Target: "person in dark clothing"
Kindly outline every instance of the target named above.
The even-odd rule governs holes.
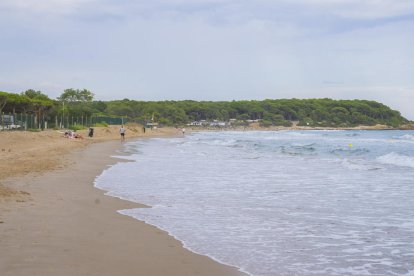
[[[89,128],[88,137],[92,138],[94,134],[94,129],[91,127]]]

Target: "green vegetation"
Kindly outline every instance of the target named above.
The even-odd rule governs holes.
[[[291,126],[293,121],[298,121],[299,125],[329,127],[347,127],[361,125],[369,125],[382,124],[397,127],[408,122],[398,111],[392,110],[388,107],[375,101],[357,100],[308,99],[289,99],[254,101],[210,102],[184,101],[169,101],[147,102],[124,99],[124,100],[106,102],[105,113],[113,115],[125,115],[131,118],[146,121],[153,117],[155,121],[168,125],[189,123],[188,122],[205,120],[209,121],[214,120],[228,121],[230,119],[236,119],[240,121],[255,120],[260,120],[263,126]]]
[[[250,120],[258,120],[261,126],[291,126],[294,121],[298,122],[298,125],[316,127],[350,127],[360,125],[373,125],[380,124],[397,127],[409,122],[398,112],[376,101],[358,100],[306,99],[281,99],[277,100],[216,102],[206,101],[158,101],[148,102],[125,99],[112,101],[93,101],[94,94],[86,89],[66,89],[58,99],[54,100],[41,92],[30,89],[20,94],[0,92],[0,113],[12,114],[17,113],[36,116],[37,121],[41,122],[48,121],[50,126],[54,122],[63,121],[65,125],[74,125],[78,127],[91,124],[104,125],[129,121],[142,123],[153,121],[163,125],[181,125],[196,121],[228,121],[235,118],[234,125],[247,125]],[[91,118],[95,116],[96,120],[92,122]]]
[[[85,126],[79,124],[76,124],[72,125],[69,127],[70,129],[75,131],[85,129]]]
[[[44,128],[47,121],[50,127],[58,128],[58,118],[61,125],[74,125],[78,124],[87,125],[87,119],[91,117],[97,110],[93,107],[93,93],[87,90],[82,90],[66,89],[62,95],[56,100],[51,99],[40,91],[30,89],[19,94],[2,92],[0,90],[0,114],[5,114],[12,115],[15,119],[16,123],[26,122],[26,127],[34,129]],[[0,125],[5,124],[2,116],[0,116]]]
[[[108,127],[108,124],[105,122],[99,122],[101,123],[96,123],[92,126],[99,127]]]

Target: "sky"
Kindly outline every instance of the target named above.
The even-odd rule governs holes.
[[[406,118],[414,120],[414,0],[188,0],[154,0],[150,1],[130,0],[0,0],[0,91],[19,93],[28,89],[40,90],[53,98],[58,97],[66,88],[87,89],[93,92],[97,101],[128,98],[138,100],[254,100],[288,98],[319,98],[376,100],[400,111]]]

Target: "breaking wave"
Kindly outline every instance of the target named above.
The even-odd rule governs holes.
[[[345,275],[414,275],[414,218],[412,214],[414,193],[414,146],[414,136],[412,131],[346,131],[270,132],[216,132],[196,133],[177,138],[139,140],[126,144],[120,155],[135,162],[121,162],[104,171],[95,181],[96,187],[107,190],[109,195],[145,204],[153,208],[123,210],[119,212],[158,227],[183,242],[185,247],[197,253],[206,255],[223,263],[238,267],[253,276],[284,275],[324,275],[328,276]]]
[[[395,165],[398,166],[410,167],[414,168],[414,158],[409,156],[401,155],[393,152],[388,154],[379,157],[378,156],[377,161],[383,164]]]
[[[398,136],[394,137],[394,139],[405,140],[407,140],[414,141],[414,135],[408,134],[404,134],[406,135]]]

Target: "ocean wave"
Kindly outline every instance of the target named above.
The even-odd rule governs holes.
[[[350,137],[360,136],[360,134],[359,133],[351,132],[353,133],[348,133],[344,135]]]
[[[332,150],[330,150],[330,153],[336,155],[362,155],[367,154],[371,151],[369,149],[365,148],[353,148],[350,146],[347,148],[336,148]]]
[[[294,144],[286,146],[280,146],[279,148],[282,153],[292,155],[314,155],[317,149],[314,146],[313,148],[314,143],[305,145]]]
[[[395,136],[393,137],[394,139],[403,140],[407,140],[414,141],[414,135],[408,134],[404,134],[406,135],[399,136]]]
[[[195,144],[202,144],[212,146],[224,146],[226,147],[238,145],[240,142],[239,140],[231,139],[214,139],[210,140],[204,140],[192,141],[188,143]]]
[[[197,133],[176,139],[170,143],[168,139],[137,141],[137,148],[142,152],[133,157],[138,162],[121,162],[104,171],[95,181],[95,186],[106,190],[110,195],[153,206],[149,208],[119,211],[166,231],[192,251],[209,256],[224,263],[243,268],[253,275],[368,275],[412,274],[414,247],[406,241],[414,232],[411,208],[414,192],[411,186],[414,175],[414,152],[412,146],[413,141],[392,139],[392,136],[402,136],[408,132],[359,132],[360,136],[348,137],[349,132],[326,132],[331,137],[296,137],[269,133]],[[409,163],[410,167],[396,167],[391,163]],[[271,140],[267,136],[281,138]]]
[[[351,161],[346,158],[341,161],[341,163],[342,165],[347,168],[351,170],[365,171],[376,170],[382,169],[380,167],[368,165],[369,164],[356,163],[358,162]]]
[[[384,164],[394,165],[399,166],[410,167],[414,168],[414,157],[403,155],[398,154],[394,152],[391,152],[391,153],[378,157],[376,160],[381,163]]]

